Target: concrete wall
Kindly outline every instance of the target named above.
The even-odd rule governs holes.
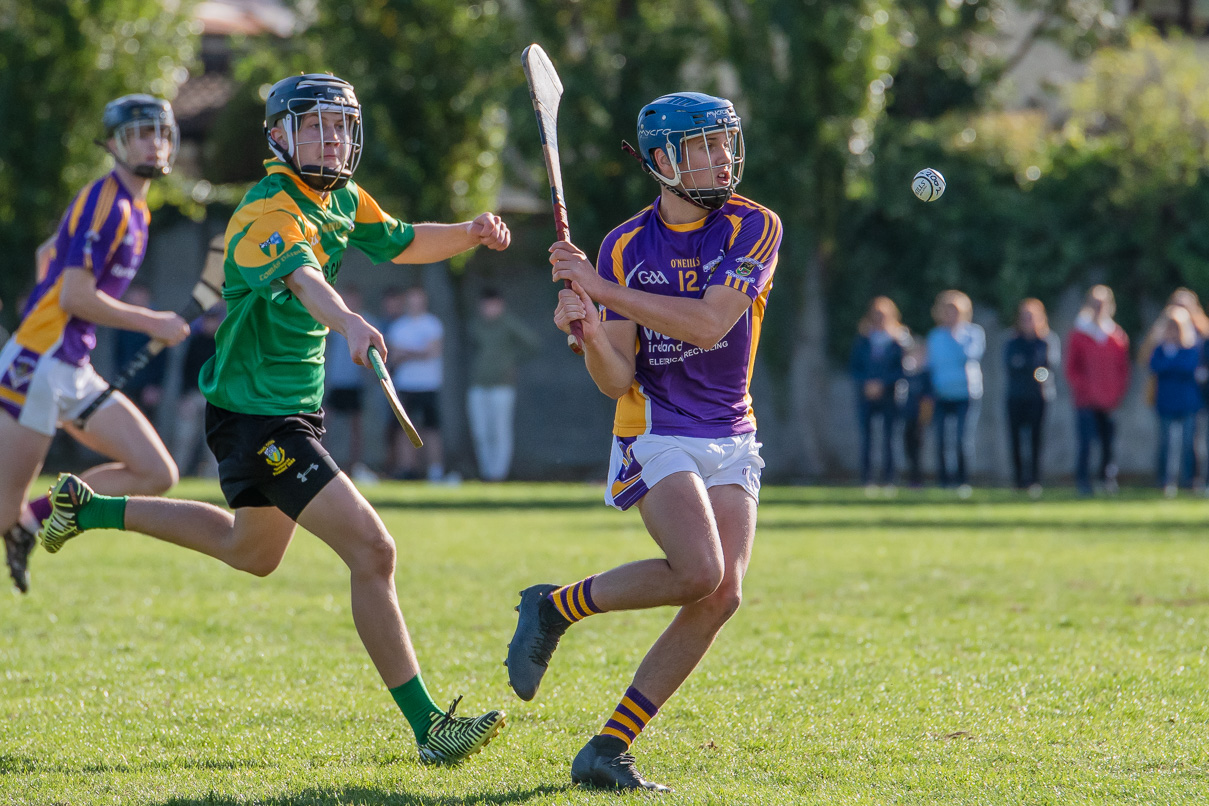
[[[446,383],[441,400],[448,467],[471,479],[476,475],[465,410],[466,316],[473,315],[479,291],[488,284],[503,291],[512,312],[528,321],[542,339],[540,353],[522,367],[517,401],[514,479],[604,480],[613,403],[599,393],[551,320],[556,291],[545,262],[544,230],[520,227],[509,252],[481,256],[459,275],[440,265],[420,267],[373,266],[358,252],[350,251],[341,272],[340,283],[353,282],[362,288],[371,314],[387,285],[424,284],[433,310],[446,325]],[[1006,484],[1011,478],[1004,402],[1003,344],[1011,335],[988,309],[976,308],[975,320],[987,330],[988,349],[984,367],[986,393],[977,426],[973,474],[979,484]],[[152,288],[157,306],[178,307],[187,299],[208,235],[222,222],[200,226],[186,222],[156,230],[140,280]],[[828,471],[820,481],[845,482],[856,479],[858,464],[855,390],[842,367],[833,367],[828,383],[827,406],[815,416],[826,419],[824,452]],[[1130,394],[1119,414],[1119,463],[1124,477],[1149,484],[1153,471],[1155,418],[1143,399],[1144,375],[1136,372]],[[785,453],[797,424],[779,419],[768,373],[758,365],[753,387],[769,481],[808,481],[791,477],[794,457]],[[1047,481],[1069,483],[1074,461],[1074,423],[1068,388],[1060,380],[1057,399],[1048,411],[1043,472]],[[382,435],[391,417],[366,371],[369,406],[365,427],[366,460],[373,466],[383,459]],[[1077,311],[1083,289],[1072,289],[1050,315],[1054,329],[1064,336]],[[347,423],[337,416],[329,419],[329,448],[342,463],[347,451]],[[102,329],[94,363],[103,374],[113,374],[111,335]],[[60,443],[48,467],[75,465],[95,458]],[[172,408],[164,408],[156,422],[169,445],[177,424]],[[930,435],[924,446],[924,471],[930,475],[935,464]],[[170,351],[170,360],[179,366],[181,350]],[[770,304],[779,304],[775,290]]]

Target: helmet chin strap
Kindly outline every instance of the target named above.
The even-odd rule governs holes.
[[[346,186],[351,177],[351,173],[334,170],[323,165],[300,165],[296,158],[297,146],[294,137],[293,115],[288,113],[282,120],[282,128],[286,135],[287,146],[283,148],[272,135],[271,130],[266,133],[270,148],[279,159],[288,164],[306,185],[317,192],[326,192],[340,189]]]
[[[666,179],[653,170],[632,145],[623,139],[622,144],[622,150],[638,160],[644,172],[651,176],[663,187],[689,203],[702,209],[709,211],[720,209],[730,198],[734,190],[730,188],[716,188],[705,191],[697,191],[703,198],[694,198],[684,187],[682,181],[675,185],[669,184]]]
[[[94,143],[99,146],[112,156],[116,162],[136,177],[148,179],[155,179],[162,178],[170,173],[170,167],[160,165],[158,161],[153,164],[141,164],[137,166],[130,165],[127,159],[122,156],[116,151],[108,146],[107,142],[94,138]]]

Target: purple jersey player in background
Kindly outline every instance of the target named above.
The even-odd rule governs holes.
[[[617,400],[607,503],[623,511],[635,504],[664,557],[630,563],[565,586],[542,584],[522,590],[518,624],[507,659],[511,686],[522,699],[532,699],[562,634],[574,622],[601,612],[679,606],[676,616],[645,657],[613,715],[572,761],[571,778],[577,783],[633,789],[667,790],[639,775],[629,745],[698,665],[726,621],[736,612],[753,543],[762,466],[749,388],[757,344],[781,239],[781,222],[772,211],[733,193],[743,173],[743,140],[740,121],[729,101],[697,93],[678,93],[658,98],[640,111],[638,122],[639,158],[662,188],[655,202],[605,237],[595,268],[579,248],[564,241],[550,247],[554,281],[570,280],[573,288],[561,291],[554,322],[567,333],[573,321],[582,321],[587,370],[603,393]]]
[[[45,496],[24,505],[58,427],[64,428],[81,444],[114,460],[82,474],[94,488],[111,493],[162,493],[176,483],[178,472],[172,458],[146,417],[121,393],[114,393],[79,430],[70,423],[108,386],[89,364],[97,325],[142,332],[171,346],[188,336],[188,325],[175,313],[156,311],[118,301],[139,269],[146,251],[150,214],[145,201],[150,180],[170,173],[178,142],[178,131],[170,104],[151,95],[133,94],[109,102],[102,116],[106,139],[102,144],[115,158],[114,170],[82,189],[65,213],[55,236],[38,249],[39,280],[23,313],[22,323],[0,352],[0,444],[5,445],[5,461],[0,464],[0,528],[5,534],[6,558],[13,581],[22,592],[28,591],[28,556],[35,543],[34,534],[51,509]]]

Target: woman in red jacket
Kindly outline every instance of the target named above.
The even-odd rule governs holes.
[[[1101,464],[1097,478],[1109,493],[1116,491],[1117,466],[1113,461],[1113,444],[1115,428],[1112,413],[1120,404],[1128,388],[1130,371],[1129,338],[1112,317],[1115,312],[1115,300],[1112,290],[1104,285],[1096,285],[1089,290],[1083,306],[1068,337],[1066,375],[1071,388],[1077,415],[1078,446],[1076,472],[1076,481],[1079,495],[1091,495],[1092,486],[1089,470],[1090,451],[1093,437],[1099,440]]]

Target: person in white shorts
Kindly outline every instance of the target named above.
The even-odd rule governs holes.
[[[635,504],[664,557],[633,562],[565,586],[542,584],[522,590],[517,629],[507,655],[510,683],[521,699],[532,699],[563,632],[573,623],[600,612],[678,606],[679,612],[647,654],[613,714],[572,761],[572,782],[613,788],[665,790],[639,775],[629,746],[702,659],[725,623],[737,610],[754,538],[762,463],[749,390],[754,359],[781,238],[781,223],[772,211],[733,192],[742,174],[743,142],[740,121],[729,101],[697,93],[674,93],[644,106],[638,120],[639,159],[661,188],[657,200],[604,238],[595,267],[573,243],[557,242],[550,248],[554,280],[573,284],[561,292],[554,320],[563,331],[580,322],[587,369],[601,391],[617,401],[607,503],[623,510]]]
[[[171,346],[185,339],[190,329],[181,316],[119,301],[142,264],[146,249],[150,213],[145,200],[151,180],[170,173],[180,137],[170,104],[151,95],[133,94],[109,102],[103,114],[104,146],[116,160],[112,171],[81,189],[64,215],[55,236],[38,249],[39,280],[23,312],[22,323],[0,351],[0,443],[6,451],[0,466],[0,529],[5,535],[6,558],[14,584],[24,593],[29,587],[28,556],[35,543],[34,535],[51,510],[45,495],[25,503],[58,427],[65,428],[79,443],[114,460],[82,474],[93,488],[110,493],[161,494],[177,482],[178,469],[150,422],[126,396],[116,392],[80,428],[70,425],[108,385],[91,366],[90,353],[96,344],[96,325],[140,331]]]

